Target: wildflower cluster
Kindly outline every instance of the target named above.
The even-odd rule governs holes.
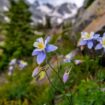
[[[50,37],[47,37],[45,41],[44,42],[43,38],[38,38],[36,41],[36,43],[35,41],[33,45],[35,48],[32,53],[32,56],[37,56],[36,60],[38,64],[38,67],[35,68],[32,74],[32,77],[35,77],[40,73],[41,69],[40,64],[42,64],[46,58],[47,57],[47,53],[57,50],[57,47],[51,44],[48,44],[49,40],[50,42]],[[74,60],[72,59],[77,55],[78,51],[79,50],[73,50],[73,51],[65,56],[63,60],[65,64],[66,63],[69,62],[69,63],[73,61],[76,65],[80,64],[84,61],[78,59]],[[68,71],[69,70],[65,70],[62,80],[65,84],[66,83],[69,77],[69,76],[71,69]],[[51,65],[50,66],[52,69]]]
[[[85,46],[85,45],[90,49],[92,49],[94,45],[94,40],[97,40],[99,38],[99,34],[95,34],[94,32],[89,33],[85,32],[81,32],[81,37],[78,43],[78,46]]]
[[[89,32],[81,32],[81,37],[78,43],[79,48],[80,47],[82,46],[86,46],[90,49],[94,48],[96,50],[102,49],[103,48],[105,52],[105,33],[104,33],[102,38],[100,35],[101,34],[96,34],[93,32],[87,33]],[[36,60],[38,64],[39,65],[43,63],[47,56],[47,53],[57,50],[57,47],[51,44],[48,44],[50,40],[50,36],[49,38],[48,36],[44,42],[43,38],[38,38],[34,43],[33,45],[35,48],[32,53],[32,56],[37,56]],[[78,49],[74,50],[65,56],[64,57],[63,62],[65,63],[69,62],[69,63],[73,62],[74,64],[78,65],[84,62],[83,61],[83,60],[78,59],[74,59],[74,57],[78,54],[78,50],[76,50]],[[64,83],[68,80],[70,71],[67,71],[67,69],[64,73],[63,78],[64,79],[62,79]],[[35,68],[32,77],[33,75],[33,77],[39,73],[39,66]],[[95,43],[97,42],[98,44]]]
[[[97,41],[100,42],[96,45],[95,49],[98,50],[103,48],[103,49],[105,53],[105,34],[104,32],[103,37],[99,37],[101,38]]]
[[[49,70],[50,70],[54,71],[58,78],[62,83],[62,85],[64,88],[65,90],[65,85],[67,84],[64,84],[68,81],[71,71],[74,66],[72,65],[79,65],[85,61],[81,59],[76,59],[75,55],[76,56],[79,52],[80,50],[81,49],[77,48],[76,49],[72,51],[68,54],[62,57],[63,58],[60,63],[70,63],[69,68],[68,67],[64,69],[63,76],[59,75],[59,70],[55,70],[60,68],[53,68],[56,66],[52,64],[50,64],[50,60],[49,62],[47,58],[47,53],[52,52],[58,49],[57,48],[55,45],[49,44],[50,38],[51,37],[47,37],[45,41],[44,42],[43,38],[38,38],[34,43],[33,45],[35,48],[32,53],[32,56],[36,56],[36,61],[38,65],[34,70],[32,74],[32,77],[36,77],[36,81],[38,76],[39,79],[40,77],[39,73],[43,72],[45,73],[44,77],[46,76],[48,78],[49,82],[52,86],[52,87],[56,89],[56,88],[52,83],[52,81],[50,81],[49,74],[48,75]],[[93,32],[90,33],[86,32],[81,32],[81,37],[78,43],[78,47],[82,47],[83,48],[87,47],[88,49],[93,51],[93,49],[98,50],[103,49],[104,53],[105,51],[105,32],[102,37],[100,34],[96,34]],[[46,58],[46,66],[48,66],[48,68],[46,69],[42,69],[44,68],[40,65],[45,61]]]
[[[32,74],[32,77],[36,77],[43,69],[47,74],[46,67],[42,67],[40,65],[44,62],[45,58],[47,61],[46,56],[47,58],[47,53],[52,52],[58,49],[57,48],[55,45],[49,44],[49,42],[51,38],[52,37],[47,37],[45,41],[44,42],[43,38],[39,38],[35,41],[33,45],[35,48],[32,53],[32,56],[36,56],[37,57],[36,60],[38,65],[39,66],[35,68]]]
[[[83,60],[78,59],[74,59],[74,57],[78,54],[78,50],[77,49],[70,52],[70,53],[64,56],[63,62],[66,63],[72,63],[72,62],[76,65],[78,65],[84,62],[83,61]],[[71,69],[68,71],[67,69],[64,73],[63,78],[63,82],[66,83],[69,78],[69,76]]]
[[[81,32],[81,37],[78,43],[79,48],[80,47],[85,46],[83,47],[87,46],[89,50],[90,49],[95,48],[93,49],[98,50],[103,49],[103,52],[105,52],[105,32],[102,36],[102,38],[100,34],[96,34],[93,32],[90,33],[86,32]],[[72,62],[77,65],[82,63],[85,61],[78,59],[74,59],[74,57],[78,54],[78,50],[74,50],[72,51],[64,57],[64,63],[66,63],[70,62],[68,63]],[[63,76],[63,79],[64,83],[68,80],[69,76],[69,73],[71,73],[66,71]]]
[[[8,71],[8,75],[12,75],[14,70],[16,69],[14,68],[19,68],[19,70],[23,70],[28,64],[28,63],[22,60],[12,59],[9,64]]]
[[[85,32],[81,32],[81,37],[78,43],[78,46],[86,46],[90,49],[92,49],[94,47],[95,50],[98,50],[103,49],[104,53],[105,51],[105,32],[102,36],[102,38],[100,34],[96,34],[93,32],[89,33]],[[94,42],[95,41],[99,44],[94,44]]]

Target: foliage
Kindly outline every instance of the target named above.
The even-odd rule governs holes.
[[[74,101],[75,105],[85,105],[83,104],[88,105],[104,105],[105,103],[104,99],[105,95],[105,92],[102,92],[99,87],[95,81],[81,81],[80,85],[78,86],[76,92],[74,94]]]
[[[0,67],[4,67],[8,65],[9,61],[16,58],[16,65],[11,64],[14,67],[13,74],[6,77],[8,82],[1,86],[0,87],[0,105],[104,105],[105,103],[104,96],[105,98],[105,69],[100,62],[100,58],[103,58],[103,62],[105,60],[102,55],[105,51],[105,36],[100,36],[102,35],[91,33],[93,34],[86,33],[81,36],[80,41],[80,45],[76,46],[72,43],[74,40],[71,41],[69,38],[70,37],[65,30],[62,34],[52,35],[51,43],[56,43],[57,47],[55,46],[44,42],[42,38],[40,38],[34,43],[37,37],[37,36],[33,34],[33,30],[31,28],[29,24],[30,20],[30,14],[28,11],[28,6],[21,0],[18,2],[11,1],[11,9],[8,15],[12,21],[5,26],[6,32],[6,39],[4,48],[4,52],[2,56],[2,62],[0,62]],[[20,59],[28,61],[28,65],[24,68],[18,70],[18,67]],[[32,59],[31,54],[34,56],[39,56],[39,54],[44,53],[44,56],[41,55],[36,61],[40,63],[35,64],[35,59],[34,61],[34,65]],[[51,75],[45,75],[47,70],[50,70]],[[45,81],[40,84],[39,80],[43,77]],[[47,52],[55,51],[57,48],[57,51],[51,54]],[[33,47],[33,42],[35,48],[33,53],[32,54]],[[75,63],[76,60],[79,60],[79,63]],[[78,55],[74,53],[78,50]],[[64,60],[66,59],[70,59],[66,62]],[[102,44],[100,48],[98,44]],[[97,55],[97,52],[102,53]],[[34,74],[31,73],[34,69]],[[26,63],[21,61],[22,64]],[[48,42],[50,40],[45,40]],[[49,50],[49,45],[51,46]],[[76,50],[72,50],[76,48]],[[45,80],[47,79],[50,81]],[[90,0],[89,3],[90,5]]]
[[[25,57],[23,58],[28,57],[29,57],[32,51],[33,46],[32,45],[34,41],[36,36],[33,33],[33,31],[30,26],[30,13],[28,11],[28,7],[24,2],[23,0],[19,0],[18,2],[14,2],[14,0],[11,0],[11,7],[9,12],[8,15],[11,21],[11,22],[5,25],[6,33],[6,38],[4,51],[4,55],[2,57],[2,64],[1,62],[0,67],[2,67],[6,65],[7,65],[8,61],[12,58],[17,58],[19,59]]]

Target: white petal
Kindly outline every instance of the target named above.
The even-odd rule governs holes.
[[[36,47],[38,47],[38,42],[34,42],[33,46]]]

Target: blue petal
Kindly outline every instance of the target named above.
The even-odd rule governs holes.
[[[39,67],[36,67],[33,72],[32,75],[32,77],[34,77],[38,75],[39,71]]]
[[[95,48],[95,50],[97,50],[102,49],[102,45],[101,44],[97,44]]]
[[[57,47],[53,45],[50,44],[46,46],[46,52],[51,52],[57,50]]]
[[[101,42],[102,38],[103,37],[100,37],[96,39],[98,42]]]
[[[96,34],[93,36],[94,37],[92,38],[97,40],[99,38],[100,34]]]
[[[105,37],[105,31],[103,34],[103,37]]]
[[[40,52],[37,56],[37,63],[39,64],[43,63],[44,59],[45,61],[46,55],[44,52]]]
[[[86,45],[87,41],[86,40],[82,40],[79,42],[79,46],[81,46]]]
[[[42,37],[35,40],[38,42],[43,42],[43,38]]]
[[[34,51],[33,49],[32,56],[38,55],[40,52],[39,50],[38,52],[36,49]]]
[[[90,40],[87,44],[87,45],[90,50],[93,46],[93,42],[91,41]]]
[[[51,37],[49,36],[48,36],[45,41],[45,45],[48,44],[49,40],[50,42]]]
[[[63,82],[66,83],[69,77],[69,73],[64,73],[63,78]]]

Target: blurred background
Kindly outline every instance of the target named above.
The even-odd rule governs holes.
[[[71,65],[73,66],[73,71],[70,75],[69,81],[65,84],[66,88],[64,89],[54,73],[51,75],[49,75],[53,84],[59,89],[53,89],[46,78],[45,74],[43,70],[37,78],[32,78],[32,73],[34,69],[37,65],[34,58],[32,56],[32,52],[34,48],[33,44],[37,38],[41,37],[45,38],[48,36],[52,37],[51,43],[56,45],[60,48],[56,52],[48,55],[49,61],[53,66],[57,68],[57,63],[61,62],[64,56],[71,51],[76,48],[78,40],[80,36],[80,32],[84,31],[89,32],[93,31],[96,33],[104,33],[105,27],[105,0],[0,0],[0,105],[69,105],[65,97],[70,97],[72,105],[105,105],[105,90],[104,86],[105,82],[105,73],[104,69],[105,65],[104,59],[101,63],[100,67],[98,60],[89,60],[91,53],[89,53],[90,55],[86,55],[87,51],[83,52],[79,52],[77,58],[81,58],[87,61],[83,64],[77,67],[73,64],[67,64],[63,64],[59,66],[61,72],[61,76],[63,74],[65,69],[70,69]],[[46,69],[46,65],[44,62],[43,67],[44,65]],[[97,58],[96,54],[94,58]]]

